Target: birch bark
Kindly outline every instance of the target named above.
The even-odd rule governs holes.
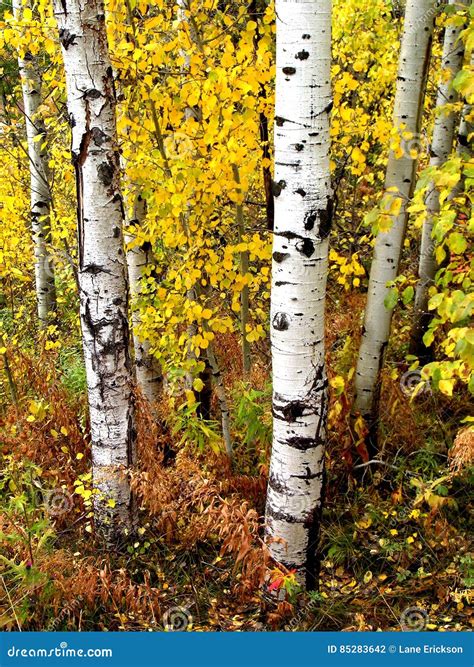
[[[138,302],[140,298],[142,280],[146,277],[147,271],[154,263],[151,244],[136,246],[133,242],[134,238],[132,229],[143,225],[146,215],[146,201],[138,194],[135,199],[133,210],[133,219],[128,222],[128,230],[126,234],[128,275],[130,286],[135,372],[138,385],[149,404],[153,412],[162,394],[163,378],[161,367],[158,361],[150,352],[150,342],[142,338],[139,333],[140,321],[140,311]]]
[[[271,313],[271,334],[273,377],[273,438],[266,511],[266,536],[272,558],[294,572],[299,582],[308,588],[314,588],[316,581],[316,556],[323,485],[327,408],[327,380],[325,368],[324,321],[328,242],[332,216],[332,196],[329,161],[329,117],[332,106],[330,76],[331,54],[331,0],[276,0],[277,48],[275,143],[275,219],[272,272]]]
[[[413,192],[417,161],[410,149],[410,139],[406,144],[403,138],[400,145],[404,153],[400,156],[394,150],[390,150],[385,181],[385,198],[392,202],[398,200],[398,212],[391,215],[391,228],[387,231],[380,231],[376,238],[370,276],[362,339],[357,366],[355,382],[354,412],[363,415],[369,429],[368,448],[370,457],[376,450],[376,435],[378,400],[380,389],[380,373],[389,336],[393,309],[386,308],[384,302],[388,292],[387,283],[396,279],[406,229],[407,215],[406,209]],[[431,48],[432,35],[437,8],[437,0],[407,0],[401,48],[394,112],[394,126],[402,137],[405,133],[416,141],[419,135]]]
[[[56,0],[54,8],[58,25],[66,76],[68,109],[72,133],[72,159],[76,173],[78,229],[78,272],[80,291],[80,310],[90,413],[94,486],[100,491],[95,500],[95,524],[108,542],[113,542],[133,528],[133,505],[127,473],[135,458],[135,437],[133,385],[134,379],[129,340],[127,275],[122,231],[124,212],[119,186],[120,170],[115,118],[116,98],[107,42],[103,0]]]
[[[447,27],[445,33],[441,66],[442,77],[438,90],[436,105],[437,114],[435,120],[431,148],[430,166],[439,167],[446,162],[452,150],[455,132],[456,115],[451,108],[446,112],[441,109],[447,104],[452,104],[457,101],[458,96],[452,84],[455,77],[462,66],[464,54],[464,44],[459,38],[464,25],[453,25]],[[440,211],[439,193],[432,183],[428,189],[426,204],[427,213],[423,226],[420,252],[419,271],[419,281],[416,288],[414,315],[414,322],[411,334],[410,353],[426,358],[428,351],[422,340],[432,315],[428,312],[428,290],[433,283],[438,267],[435,257],[435,246],[432,238],[433,224],[433,219]],[[466,4],[467,0],[450,0],[449,4],[455,6],[461,4]]]
[[[26,129],[30,179],[30,212],[35,263],[35,282],[37,301],[37,309],[40,328],[45,329],[56,309],[56,300],[54,268],[48,249],[50,233],[51,191],[50,192],[46,129],[44,122],[38,113],[42,98],[42,88],[41,75],[36,58],[27,51],[23,56],[19,55],[18,60],[21,81]],[[13,12],[16,19],[21,19],[22,0],[13,0]]]

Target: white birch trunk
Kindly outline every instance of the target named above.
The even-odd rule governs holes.
[[[332,216],[332,196],[329,160],[329,118],[332,105],[330,77],[331,53],[331,0],[276,0],[277,53],[275,137],[275,221],[273,251],[271,305],[271,335],[273,374],[273,440],[266,511],[266,536],[272,558],[293,571],[302,585],[311,588],[315,585],[316,556],[323,485],[327,408],[327,380],[325,368],[324,321],[328,242]]]
[[[37,301],[37,309],[40,326],[43,330],[47,326],[56,309],[56,299],[54,275],[54,269],[48,249],[50,233],[51,194],[49,180],[48,157],[46,142],[46,131],[43,119],[37,114],[42,100],[41,93],[42,88],[41,75],[36,58],[28,52],[22,57],[17,57],[21,79],[24,113],[26,121],[27,150],[28,154],[30,179],[30,211],[35,262],[35,281]],[[13,12],[16,19],[21,19],[22,0],[13,0]]]
[[[162,394],[163,380],[161,367],[158,361],[150,352],[150,342],[142,338],[138,333],[141,321],[138,302],[141,294],[141,283],[149,268],[154,264],[153,252],[150,244],[130,247],[133,242],[133,228],[142,226],[146,216],[146,201],[138,194],[134,202],[133,219],[128,222],[128,230],[126,234],[128,272],[130,288],[132,316],[135,370],[138,385],[154,413],[157,404]]]
[[[431,148],[430,166],[439,167],[446,162],[452,150],[455,132],[456,115],[451,109],[447,112],[439,111],[447,104],[452,104],[457,101],[458,96],[452,84],[455,77],[462,66],[464,54],[464,44],[459,38],[463,26],[455,25],[446,27],[441,67],[442,77],[438,90],[436,105],[437,114],[435,120]],[[424,356],[427,352],[422,339],[431,318],[428,308],[428,290],[433,283],[438,267],[434,252],[435,248],[432,236],[433,226],[433,219],[440,211],[439,194],[433,183],[428,188],[426,203],[427,214],[423,226],[420,252],[419,269],[419,281],[416,288],[413,328],[411,334],[410,353]],[[468,0],[450,0],[449,4],[455,6]]]
[[[396,278],[406,229],[407,215],[406,209],[413,192],[417,161],[410,152],[409,141],[402,156],[398,158],[394,151],[390,151],[386,173],[385,188],[388,198],[400,198],[401,207],[398,214],[392,216],[390,231],[379,232],[376,238],[370,276],[362,339],[358,359],[355,382],[354,412],[362,415],[368,424],[370,432],[369,449],[375,441],[375,432],[379,391],[379,376],[390,331],[392,310],[385,307],[384,300],[388,292],[387,283]],[[436,0],[408,0],[406,6],[405,21],[402,39],[394,112],[394,125],[400,133],[409,132],[416,139],[419,135],[431,48],[432,35],[437,4]]]
[[[119,185],[120,169],[115,118],[115,90],[107,43],[103,0],[56,0],[55,7],[66,75],[68,111],[72,130],[72,158],[76,173],[78,212],[78,267],[81,319],[90,412],[94,485],[100,492],[95,501],[95,525],[110,543],[133,528],[133,505],[127,473],[135,458],[135,438],[133,385],[134,379],[129,340],[127,275],[122,230],[124,214]]]

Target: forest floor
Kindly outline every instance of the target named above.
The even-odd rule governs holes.
[[[6,350],[17,391],[15,400],[10,399],[6,381],[0,415],[0,625],[2,629],[43,630],[373,630],[465,630],[473,628],[472,587],[474,583],[474,556],[469,551],[469,481],[463,456],[471,442],[450,449],[468,405],[461,397],[447,401],[428,390],[412,400],[398,380],[401,370],[391,359],[403,358],[400,350],[390,351],[384,381],[379,463],[355,470],[349,430],[349,399],[344,392],[331,398],[325,511],[322,518],[320,591],[306,595],[298,593],[290,573],[271,571],[268,579],[262,532],[271,425],[268,350],[261,349],[247,384],[241,382],[238,340],[222,336],[216,349],[228,363],[226,381],[233,408],[233,435],[236,445],[234,470],[216,450],[218,423],[200,424],[185,412],[162,405],[164,426],[157,427],[139,399],[138,467],[132,481],[139,503],[139,523],[136,536],[113,554],[93,535],[90,463],[83,371],[79,344],[75,340],[58,351],[34,348]],[[363,297],[351,294],[340,309],[337,301],[330,301],[328,341],[330,377],[346,376],[354,361],[359,323],[353,312],[361,309]],[[277,602],[269,589],[284,588],[286,600]]]

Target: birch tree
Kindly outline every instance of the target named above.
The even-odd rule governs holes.
[[[110,542],[133,528],[133,506],[127,472],[135,457],[135,438],[133,384],[133,368],[129,349],[128,290],[122,227],[124,214],[119,184],[120,167],[115,118],[116,96],[107,43],[104,6],[101,0],[57,0],[55,8],[66,76],[68,110],[72,132],[72,159],[76,174],[78,230],[78,274],[80,290],[80,310],[90,412],[94,487],[99,490],[95,502],[95,524]]]
[[[377,234],[371,268],[361,345],[357,364],[355,384],[354,412],[362,415],[369,430],[367,443],[370,456],[375,452],[378,402],[380,390],[380,373],[390,332],[393,305],[386,302],[389,291],[387,284],[396,278],[405,234],[407,218],[407,207],[413,193],[417,161],[411,142],[419,136],[431,49],[432,34],[437,8],[437,0],[407,0],[404,27],[402,38],[394,111],[394,127],[399,136],[399,145],[390,151],[386,173],[384,200],[385,217],[390,220],[389,226]]]
[[[128,274],[130,286],[133,332],[133,339],[135,370],[137,383],[153,411],[162,394],[163,378],[161,367],[158,361],[150,352],[151,346],[149,341],[142,338],[140,331],[140,306],[139,301],[141,296],[142,282],[148,274],[154,263],[151,244],[147,242],[141,245],[136,243],[134,239],[133,229],[138,228],[143,225],[146,215],[146,200],[138,193],[134,202],[132,219],[128,221],[126,237]]]
[[[266,510],[266,536],[273,559],[293,571],[301,585],[311,588],[315,585],[316,555],[323,484],[327,407],[327,383],[324,352],[324,316],[327,267],[328,238],[332,216],[332,196],[329,161],[329,115],[332,106],[330,76],[331,54],[331,0],[276,0],[277,50],[274,195],[275,199],[275,220],[272,269],[271,314],[271,334],[273,377],[273,439]]]
[[[48,324],[51,316],[56,309],[56,300],[54,268],[48,248],[50,237],[51,192],[50,191],[46,129],[43,120],[38,112],[42,101],[42,90],[41,73],[37,59],[30,51],[18,55],[18,62],[22,88],[23,108],[26,124],[27,150],[30,179],[30,212],[35,262],[35,280],[39,326],[44,329]],[[16,20],[21,19],[22,5],[21,0],[13,0],[13,12]]]
[[[440,167],[446,162],[452,150],[453,146],[457,116],[452,107],[445,106],[454,104],[457,100],[458,96],[453,86],[454,79],[462,66],[464,54],[464,43],[459,39],[463,26],[456,24],[446,26],[441,66],[442,73],[437,95],[436,108],[436,115],[433,132],[431,147],[430,167]],[[433,219],[440,211],[439,194],[433,183],[428,188],[428,194],[426,200],[426,216],[423,224],[419,266],[419,281],[416,288],[414,322],[411,334],[410,352],[426,358],[427,350],[422,340],[431,316],[428,310],[429,288],[433,284],[438,267],[435,256],[435,249],[432,237],[433,225]],[[458,6],[460,0],[450,0],[449,5]]]

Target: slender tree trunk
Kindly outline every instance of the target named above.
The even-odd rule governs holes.
[[[207,349],[207,356],[214,381],[217,398],[221,414],[223,437],[226,452],[231,462],[233,458],[233,452],[230,429],[230,412],[226,396],[225,387],[219,365],[211,342]]]
[[[260,121],[259,126],[260,139],[262,144],[262,157],[265,161],[262,168],[262,172],[266,205],[267,225],[267,229],[271,231],[274,227],[274,201],[273,197],[271,168],[265,162],[270,159],[270,140],[268,123],[268,119],[264,112],[260,112],[259,117]],[[250,17],[257,25],[255,33],[254,42],[255,54],[257,59],[257,51],[260,38],[259,27],[259,20],[263,15],[267,4],[258,0],[251,0],[248,11]],[[259,94],[259,98],[263,100],[267,99],[266,89],[264,84],[260,84]]]
[[[138,332],[140,325],[140,313],[138,301],[141,293],[141,284],[143,279],[154,264],[153,251],[149,242],[138,246],[133,244],[134,239],[133,230],[143,225],[146,215],[146,202],[139,193],[135,199],[133,210],[133,219],[128,222],[128,230],[126,234],[128,275],[130,286],[132,317],[135,369],[138,386],[149,403],[153,411],[161,397],[163,385],[163,377],[160,365],[157,360],[150,352],[150,341],[142,339]]]
[[[452,84],[455,77],[462,66],[464,54],[464,44],[459,38],[463,26],[455,25],[446,27],[441,67],[443,77],[439,85],[436,106],[438,113],[435,119],[431,148],[430,166],[439,167],[445,163],[452,151],[455,132],[456,115],[452,109],[443,113],[442,108],[447,104],[456,103],[458,96]],[[417,355],[424,361],[428,361],[430,356],[429,351],[423,343],[423,336],[427,329],[432,316],[428,310],[428,290],[433,283],[438,267],[435,256],[435,245],[432,237],[433,225],[433,218],[439,214],[440,208],[439,194],[433,183],[429,187],[426,202],[426,217],[423,224],[419,266],[419,281],[416,288],[414,315],[414,322],[411,333],[410,353]],[[450,0],[449,4],[455,6],[466,0]]]
[[[333,208],[329,161],[329,117],[332,106],[330,78],[331,52],[331,0],[276,0],[277,53],[275,137],[275,223],[273,253],[271,307],[271,336],[273,371],[273,439],[266,512],[266,536],[273,559],[295,572],[297,579],[309,589],[315,586],[319,521],[322,498],[327,412],[327,380],[325,366],[324,321],[328,242]]]
[[[35,262],[35,278],[37,302],[37,309],[40,327],[45,329],[56,309],[56,299],[54,269],[48,250],[50,235],[51,194],[49,180],[47,141],[45,125],[38,112],[42,99],[41,93],[42,89],[41,76],[37,59],[28,51],[23,57],[19,56],[18,61],[22,87],[24,114],[26,121],[27,148],[28,152],[30,179],[30,210]],[[21,19],[22,0],[13,0],[13,11],[16,19]]]
[[[380,231],[376,237],[374,253],[370,274],[368,294],[362,338],[357,366],[355,385],[354,412],[363,415],[369,431],[367,445],[370,457],[377,451],[376,439],[378,402],[380,390],[380,373],[390,332],[392,310],[385,307],[384,300],[388,293],[387,283],[396,279],[406,229],[407,215],[406,209],[413,193],[417,161],[411,150],[411,139],[405,140],[406,133],[416,141],[419,135],[431,48],[432,35],[437,4],[435,0],[408,0],[406,6],[405,21],[401,47],[394,114],[394,125],[401,136],[401,148],[403,153],[400,157],[394,149],[390,151],[386,175],[384,200],[393,205],[398,212],[391,214],[391,228],[387,231]]]
[[[250,373],[251,367],[250,345],[247,339],[247,326],[249,318],[249,288],[247,283],[242,287],[241,296],[241,319],[240,317],[241,333],[242,357],[243,371],[246,376]],[[243,237],[245,233],[245,228],[243,208],[242,204],[237,204],[236,209],[237,226],[239,243],[243,243]],[[247,275],[249,267],[249,255],[248,250],[240,251],[240,272],[242,277]],[[233,168],[234,179],[240,186],[240,176],[238,167],[234,163]]]
[[[458,156],[467,161],[472,157],[472,136],[474,132],[474,124],[469,119],[472,113],[472,106],[466,102],[463,107],[461,118],[456,138],[456,152]],[[450,199],[454,199],[459,193],[463,191],[465,183],[465,177],[462,175],[459,181],[453,189],[450,195]],[[471,67],[474,66],[474,52],[472,52],[470,61]]]
[[[130,351],[127,274],[122,231],[124,212],[119,186],[120,168],[115,116],[116,96],[107,43],[104,7],[102,0],[56,0],[55,6],[66,76],[68,109],[72,133],[72,159],[76,172],[78,219],[78,273],[80,289],[80,309],[90,412],[94,485],[100,491],[95,500],[95,525],[110,543],[133,528],[133,505],[127,473],[135,458],[134,374]]]

